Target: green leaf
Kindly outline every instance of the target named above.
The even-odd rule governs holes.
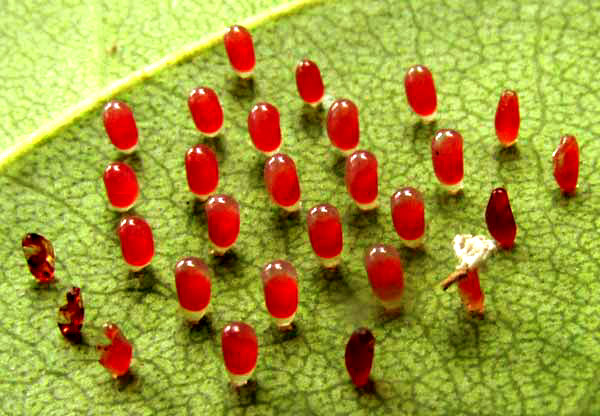
[[[142,137],[140,151],[126,159],[136,168],[143,192],[136,210],[153,225],[157,252],[153,265],[140,274],[130,274],[122,260],[115,230],[120,216],[108,210],[100,175],[107,162],[121,157],[109,144],[101,124],[101,103],[28,153],[5,165],[0,180],[3,266],[1,279],[0,392],[4,414],[94,413],[99,414],[449,414],[597,414],[600,410],[598,381],[600,267],[597,200],[592,190],[599,185],[599,128],[594,118],[598,103],[595,58],[599,51],[594,29],[600,10],[591,2],[431,2],[347,1],[323,3],[275,21],[265,21],[253,30],[259,62],[252,88],[236,80],[220,44],[179,65],[168,66],[117,96],[133,105]],[[361,214],[344,191],[343,159],[331,148],[322,124],[323,112],[314,115],[304,108],[295,91],[293,65],[305,55],[319,63],[330,95],[354,99],[361,112],[361,147],[375,151],[380,163],[380,210]],[[371,294],[362,264],[363,250],[372,243],[387,242],[400,246],[389,217],[388,196],[407,183],[423,191],[427,205],[428,238],[424,252],[401,249],[406,281],[404,313],[396,317],[386,316]],[[450,243],[456,233],[487,234],[483,214],[491,188],[503,185],[508,189],[519,230],[515,250],[494,254],[480,274],[486,297],[486,318],[482,321],[468,319],[455,291],[442,292],[437,284],[456,266]],[[187,190],[183,162],[185,150],[201,140],[213,144],[221,164],[221,192],[234,194],[242,206],[242,229],[234,257],[211,258],[202,208]],[[261,178],[264,159],[251,147],[245,125],[250,106],[265,99],[280,108],[285,151],[297,160],[305,205],[300,218],[284,217],[270,203]],[[214,272],[214,295],[209,324],[192,330],[178,316],[172,269],[178,258],[188,255],[204,257]],[[285,257],[298,268],[301,298],[295,336],[279,334],[264,308],[259,271],[264,262]],[[231,320],[243,320],[255,326],[260,344],[256,391],[235,392],[229,387],[220,354],[219,331]],[[338,274],[323,272],[312,254],[304,225],[306,209],[318,202],[332,202],[342,213],[345,237],[344,262]],[[439,187],[432,172],[429,145],[435,128],[457,128],[465,138],[465,191],[458,197],[449,197]],[[439,119],[436,126],[424,126],[408,111],[402,83],[403,71],[414,63],[427,64],[434,73],[439,95]],[[96,360],[101,323],[108,320],[118,323],[135,345],[134,379],[114,382]],[[375,393],[354,390],[343,365],[344,345],[353,328],[370,326],[377,340],[374,369]],[[195,130],[185,102],[188,91],[199,84],[211,85],[219,93],[226,115],[224,135],[217,140],[203,140]],[[24,233],[41,232],[55,243],[59,283],[48,289],[39,288],[28,273],[18,245]],[[568,199],[559,192],[552,177],[551,152],[565,132],[577,136],[583,156],[578,194]],[[507,87],[519,91],[523,121],[518,146],[502,151],[494,135],[493,117],[500,92]],[[86,309],[85,344],[76,347],[63,340],[56,328],[56,312],[70,284],[81,285]]]
[[[58,121],[80,112],[82,106],[89,106],[89,102],[111,93],[111,84],[130,75],[134,71],[165,59],[173,51],[183,49],[193,50],[206,43],[205,35],[211,38],[232,22],[247,19],[255,23],[299,2],[288,0],[245,0],[240,2],[221,0],[202,2],[187,0],[172,0],[167,2],[99,1],[76,2],[72,1],[46,2],[41,6],[35,6],[30,2],[10,2],[4,6],[0,18],[0,35],[4,40],[5,53],[11,56],[0,67],[0,78],[6,81],[0,101],[0,113],[5,114],[0,130],[0,149],[5,150],[52,128]]]

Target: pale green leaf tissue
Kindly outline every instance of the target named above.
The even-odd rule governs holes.
[[[146,80],[135,80],[117,94],[134,108],[141,137],[140,151],[125,159],[136,169],[143,192],[135,210],[154,227],[156,258],[146,271],[132,276],[122,260],[115,230],[120,216],[108,209],[100,174],[108,162],[124,158],[110,145],[102,127],[100,102],[4,165],[0,174],[2,265],[0,283],[0,413],[11,415],[58,414],[137,414],[356,415],[360,414],[497,415],[597,414],[600,410],[598,314],[600,310],[600,249],[597,188],[600,147],[598,142],[597,31],[600,9],[593,1],[528,1],[474,2],[337,0],[295,6],[294,12],[260,19],[252,30],[258,61],[253,85],[240,83],[231,70],[220,41],[176,65],[166,64]],[[48,123],[59,123],[63,112],[132,73],[234,22],[249,19],[279,5],[274,1],[190,2],[175,0],[154,7],[142,2],[108,2],[8,5],[1,16],[3,40],[2,149],[6,150]],[[296,93],[293,68],[302,56],[319,63],[329,96],[354,99],[360,109],[361,147],[375,152],[380,164],[380,209],[361,214],[344,190],[344,161],[329,144],[323,122],[325,112],[308,112]],[[443,293],[438,284],[456,265],[450,242],[456,233],[487,234],[483,215],[491,189],[506,186],[519,228],[515,250],[493,254],[479,274],[486,297],[486,318],[480,321],[467,318],[455,288]],[[242,208],[241,234],[233,255],[222,259],[211,257],[202,207],[187,189],[183,160],[186,149],[199,142],[209,143],[217,152],[222,176],[218,191],[235,195]],[[297,160],[304,205],[300,217],[286,217],[270,203],[262,179],[264,158],[252,146],[246,130],[247,112],[258,101],[269,101],[280,109],[285,152]],[[192,254],[207,260],[214,274],[212,307],[208,324],[191,330],[178,314],[172,270],[178,258]],[[362,263],[364,248],[382,241],[399,247],[405,270],[405,304],[401,316],[386,316],[370,291]],[[299,271],[300,301],[295,335],[279,334],[265,310],[259,268],[278,257],[290,260]],[[260,345],[255,390],[237,393],[229,387],[220,352],[219,332],[230,320],[244,320],[256,328]],[[338,273],[323,272],[311,250],[304,224],[307,210],[320,201],[335,204],[342,214],[345,243],[343,264]],[[421,189],[426,199],[427,239],[423,252],[401,248],[389,215],[389,195],[405,184]],[[430,161],[430,140],[436,128],[456,128],[465,138],[465,190],[451,198],[437,185]],[[135,347],[134,377],[128,383],[115,381],[96,361],[101,324],[108,320],[118,323]],[[357,391],[350,382],[343,363],[345,341],[357,326],[369,326],[377,339],[373,393]],[[418,62],[432,69],[438,92],[438,124],[424,127],[407,107],[402,79],[405,68]],[[218,139],[204,139],[195,129],[187,109],[186,94],[199,84],[215,88],[225,109],[224,133]],[[58,283],[49,289],[39,288],[27,270],[19,242],[26,232],[39,232],[54,241]],[[575,197],[563,197],[552,178],[551,154],[563,133],[577,136],[581,150],[580,186]],[[86,309],[85,343],[76,347],[63,340],[56,327],[56,313],[70,284],[81,286]],[[519,144],[503,151],[494,135],[493,120],[499,94],[508,87],[519,92],[522,118]]]

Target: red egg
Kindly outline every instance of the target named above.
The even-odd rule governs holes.
[[[104,106],[103,119],[106,132],[114,146],[123,153],[131,153],[137,149],[138,143],[138,129],[131,108],[125,103],[121,101],[111,101]]]
[[[554,176],[557,183],[562,191],[567,194],[575,193],[578,181],[579,167],[579,149],[577,141],[574,136],[567,135],[561,138],[559,145],[553,154],[553,158]]]
[[[261,273],[261,277],[263,285],[266,306],[269,313],[275,320],[278,327],[283,330],[290,329],[296,313],[298,305],[298,291],[297,274],[295,269],[290,262],[282,260],[276,260],[265,265]]]
[[[355,150],[359,143],[360,130],[359,129],[359,114],[357,106],[351,100],[345,99],[338,99],[330,106],[327,117],[327,133],[333,146],[340,150],[345,155],[349,155]]]
[[[507,192],[504,188],[496,188],[491,193],[485,213],[485,218],[488,229],[493,238],[497,241],[502,248],[508,249],[513,248],[517,232],[517,229]]]
[[[254,329],[248,324],[241,322],[232,322],[223,329],[221,336],[221,345],[225,366],[230,378],[232,384],[236,386],[241,386],[247,383],[255,369],[258,357],[258,341]]]
[[[459,281],[458,284],[459,293],[464,304],[468,312],[471,313],[482,316],[484,312],[484,294],[480,286],[480,282],[477,268],[469,270],[466,278]]]
[[[304,59],[297,64],[295,73],[296,77],[296,84],[300,97],[308,104],[312,106],[316,106],[320,104],[323,98],[325,90],[320,71],[317,65],[312,60]]]
[[[114,324],[108,323],[104,325],[104,334],[112,343],[108,345],[98,345],[97,349],[102,352],[99,362],[103,366],[111,373],[114,378],[125,375],[129,370],[131,364],[133,353],[133,347],[129,341],[124,337],[120,329]]]
[[[154,243],[152,230],[146,220],[138,216],[126,216],[121,221],[118,228],[118,234],[121,246],[122,254],[125,261],[133,271],[138,271],[150,264],[154,255]]]
[[[463,187],[464,168],[463,167],[463,137],[456,131],[448,129],[442,129],[437,132],[432,141],[431,145],[433,166],[435,174],[442,185],[451,193],[458,193]]]
[[[414,248],[421,246],[424,240],[426,227],[425,224],[425,206],[423,198],[420,192],[414,188],[410,187],[403,187],[395,192],[391,198],[391,213],[394,227],[401,240],[407,247]]]
[[[307,222],[310,241],[314,252],[321,260],[324,267],[329,268],[334,268],[339,264],[343,246],[343,238],[341,220],[337,209],[333,206],[329,204],[320,204],[312,208],[307,215]]]
[[[111,207],[118,212],[125,212],[132,208],[135,204],[139,196],[139,186],[135,172],[130,166],[122,162],[113,162],[108,165],[104,171],[103,178],[108,199]]]
[[[266,161],[264,169],[264,177],[267,190],[273,202],[288,212],[295,212],[299,210],[301,193],[299,183],[296,166],[292,158],[282,153],[279,153],[272,156]]]
[[[352,381],[356,387],[360,388],[364,387],[368,384],[374,358],[375,338],[369,329],[365,328],[359,328],[353,332],[346,346],[345,353],[345,364]]]
[[[367,151],[359,150],[351,154],[346,160],[345,179],[347,189],[352,198],[360,209],[365,210],[371,210],[378,206],[377,198],[378,194],[378,164],[375,155]]]
[[[219,181],[219,171],[217,158],[213,150],[209,147],[203,144],[199,144],[189,149],[186,153],[185,160],[186,176],[189,189],[193,193],[202,201],[208,199],[217,189]]]
[[[409,68],[404,78],[404,82],[407,99],[410,106],[415,113],[420,116],[424,123],[429,123],[435,119],[437,111],[437,98],[435,86],[432,74],[428,68],[422,65],[416,65]]]
[[[223,125],[224,118],[223,114],[223,110],[215,91],[207,87],[199,87],[192,90],[188,97],[188,106],[197,129],[205,135],[209,137],[213,137],[219,134]]]
[[[369,248],[366,253],[364,260],[365,267],[372,290],[377,297],[383,304],[386,309],[397,309],[401,304],[401,300],[404,284],[402,264],[398,253],[395,248],[389,245],[382,244],[378,244]]]
[[[497,108],[495,119],[495,127],[497,136],[502,146],[507,147],[511,146],[517,142],[520,123],[519,102],[517,92],[510,90],[505,90],[501,96]]]
[[[275,154],[280,148],[282,141],[282,136],[280,126],[280,118],[279,113],[276,107],[269,103],[262,102],[253,106],[248,116],[247,123],[249,135],[256,149],[268,156]]]
[[[224,42],[226,51],[231,65],[237,74],[243,78],[247,78],[252,75],[256,62],[252,36],[248,30],[244,27],[239,25],[234,25],[228,28],[224,36]]]
[[[221,194],[215,195],[209,198],[205,205],[205,210],[207,221],[209,238],[213,245],[215,255],[224,255],[235,243],[239,235],[240,227],[240,212],[238,203],[233,197]]]
[[[204,262],[198,258],[194,257],[187,257],[182,259],[176,264],[174,274],[177,294],[182,313],[189,322],[194,324],[199,322],[204,316],[210,304],[211,294],[211,286],[210,271]]]

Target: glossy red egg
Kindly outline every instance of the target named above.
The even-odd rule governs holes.
[[[559,145],[553,154],[554,177],[561,190],[565,193],[569,194],[574,193],[577,187],[579,171],[579,149],[576,137],[568,135],[561,138]]]
[[[234,198],[228,195],[219,194],[209,198],[205,205],[205,210],[207,221],[209,238],[213,244],[215,255],[222,255],[230,249],[235,243],[238,237],[240,229],[240,212],[238,203]]]
[[[241,78],[246,78],[251,76],[255,66],[256,61],[252,36],[248,30],[244,27],[239,25],[234,25],[228,28],[224,36],[224,44],[228,58],[232,67]]]
[[[197,87],[191,91],[188,97],[188,106],[197,129],[205,135],[211,137],[218,135],[222,128],[224,119],[223,110],[218,97],[213,89],[206,87]]]
[[[273,202],[287,211],[294,212],[300,208],[300,200],[301,194],[296,166],[292,158],[285,154],[277,153],[269,158],[265,163],[264,172],[264,177],[267,190]]]
[[[280,125],[280,118],[279,113],[276,107],[269,103],[262,102],[253,106],[248,116],[247,123],[249,135],[256,149],[268,156],[275,154],[281,146],[282,140]]]
[[[493,238],[497,241],[502,248],[509,249],[514,246],[517,230],[507,191],[503,188],[496,188],[491,193],[485,213],[485,218],[488,229]]]
[[[103,120],[106,132],[114,146],[119,150],[125,153],[130,153],[136,150],[138,143],[138,131],[135,119],[131,108],[124,102],[115,100],[110,102],[105,105],[103,113]]]
[[[185,161],[186,175],[188,186],[191,192],[195,194],[201,201],[205,200],[217,190],[219,179],[219,171],[217,157],[213,150],[209,147],[203,144],[199,144],[191,148],[186,152]]]
[[[390,202],[392,219],[395,230],[403,243],[408,247],[415,248],[422,245],[425,235],[426,224],[425,221],[425,204],[421,193],[413,187],[403,187],[395,192],[392,196]]]
[[[518,96],[516,92],[511,90],[506,90],[501,95],[497,108],[495,119],[495,124],[496,134],[502,146],[507,147],[511,146],[517,142],[520,123],[520,117]]]
[[[416,65],[409,68],[404,79],[405,90],[408,102],[411,108],[416,114],[420,116],[425,123],[430,122],[434,120],[437,112],[437,96],[433,77],[430,70],[426,67],[422,65]]]
[[[222,352],[226,369],[230,377],[231,383],[237,386],[245,385],[251,376],[256,366],[258,357],[258,341],[254,329],[248,324],[241,322],[232,322],[223,329],[221,336],[221,344]]]
[[[378,205],[377,199],[378,193],[378,164],[375,155],[368,151],[360,150],[352,153],[346,160],[345,175],[345,181],[348,192],[359,208],[363,210],[375,209]]]
[[[261,275],[263,286],[266,306],[269,313],[275,320],[277,325],[280,329],[289,329],[294,318],[298,307],[298,291],[297,274],[295,269],[291,263],[283,260],[276,260],[265,265],[262,270]]]
[[[338,99],[333,102],[329,109],[327,117],[327,133],[333,146],[337,148],[345,155],[349,155],[355,150],[359,143],[359,137],[360,133],[359,126],[359,114],[357,106],[350,99]]]
[[[324,267],[331,268],[335,267],[339,264],[343,246],[343,238],[341,221],[338,210],[333,206],[329,204],[321,204],[313,207],[309,212],[307,216],[307,223],[310,242],[314,252],[321,260]]]
[[[402,263],[399,255],[395,248],[389,245],[383,244],[378,244],[369,248],[366,253],[364,260],[365,267],[371,287],[374,293],[387,309],[395,309],[400,307],[404,284]]]
[[[122,254],[125,261],[134,271],[140,270],[150,264],[154,255],[154,243],[152,229],[145,219],[138,216],[125,216],[121,221],[118,227],[118,234],[120,242]]]
[[[345,353],[345,364],[352,381],[356,387],[361,388],[368,385],[374,357],[375,339],[371,331],[366,328],[359,328],[353,332],[346,346]]]
[[[177,262],[174,270],[176,289],[179,302],[183,314],[188,321],[192,323],[197,323],[203,318],[210,303],[211,297],[211,278],[209,269],[203,261],[196,257],[186,257]]]
[[[303,59],[297,64],[295,73],[298,92],[303,101],[312,106],[316,106],[322,102],[325,90],[320,71],[315,62],[307,59]]]
[[[124,212],[132,208],[135,204],[139,196],[140,191],[136,173],[128,164],[121,162],[113,162],[108,165],[105,170],[103,175],[103,179],[108,199],[111,207],[117,211]]]
[[[456,131],[448,129],[442,129],[437,132],[433,139],[431,144],[433,168],[436,176],[442,185],[451,193],[455,193],[461,190],[463,186],[464,169],[463,166],[463,137]]]

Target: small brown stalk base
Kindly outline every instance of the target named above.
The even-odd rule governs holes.
[[[277,329],[281,332],[285,333],[290,332],[295,330],[295,326],[293,322],[289,322],[291,323],[285,325],[277,326]]]

